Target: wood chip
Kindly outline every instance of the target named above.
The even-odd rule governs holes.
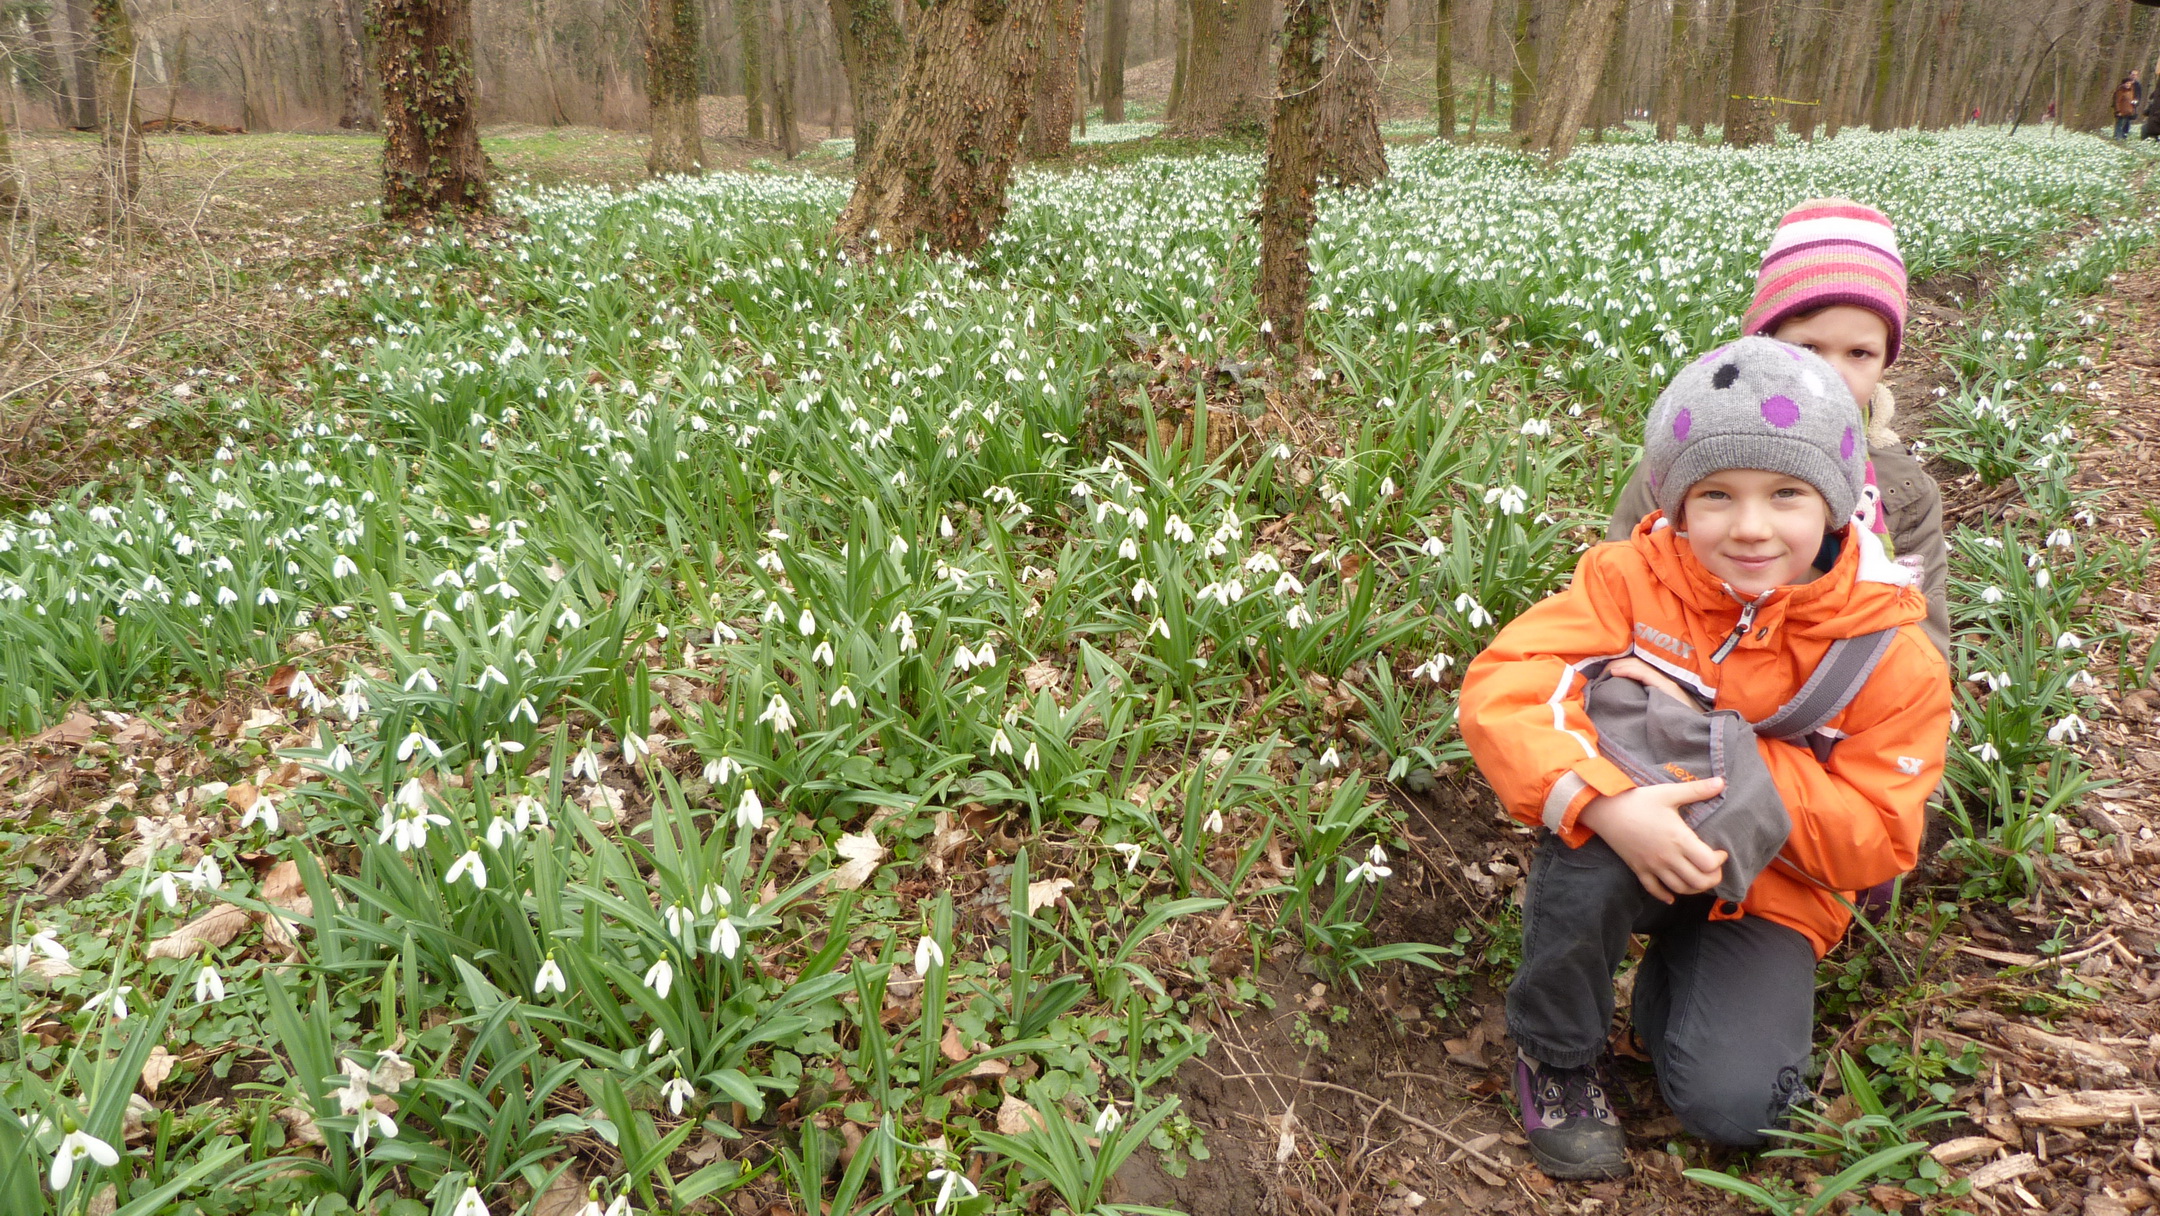
[[[1973,956],[2013,966],[2037,966],[2043,961],[2039,956],[2027,953],[1999,950],[1961,943],[1956,946],[1957,951]]]
[[[2022,1023],[2006,1021],[1995,1030],[2005,1040],[2045,1053],[2082,1070],[2096,1074],[2103,1080],[2120,1082],[2131,1080],[2132,1072],[2128,1064],[2103,1047],[2043,1031]]]
[[[1953,1139],[1934,1146],[1929,1153],[1939,1163],[1945,1165],[1955,1165],[2008,1148],[2003,1142],[1988,1136],[1967,1136]]]
[[[2087,1127],[2110,1123],[2127,1123],[2160,1118],[2160,1094],[2147,1090],[2120,1089],[2100,1091],[2086,1091],[2035,1099],[2019,1098],[2011,1102],[2013,1117],[2020,1123],[2064,1127]]]
[[[1972,1172],[1968,1177],[1974,1190],[1984,1190],[2000,1186],[2037,1171],[2042,1167],[2032,1153],[2019,1153],[1987,1164]]]

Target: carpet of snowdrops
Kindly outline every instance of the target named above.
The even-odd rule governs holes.
[[[1916,283],[1985,263],[2017,269],[1944,356],[1960,379],[1922,442],[1993,484],[2018,481],[2030,517],[1953,537],[1961,717],[1951,803],[1974,892],[2011,897],[2030,883],[2084,778],[2068,755],[2108,632],[2088,596],[2130,558],[2085,529],[2071,484],[2089,294],[2152,230],[2126,182],[2129,154],[2091,138],[1973,131],[1843,139],[1748,152],[1623,141],[1585,149],[1550,174],[1494,149],[1397,148],[1389,181],[1326,205],[1315,239],[1314,357],[1296,367],[1263,359],[1252,298],[1257,157],[1158,158],[1113,171],[1021,173],[1004,226],[978,258],[845,262],[826,241],[845,183],[773,174],[513,195],[513,235],[414,234],[400,258],[304,286],[359,328],[285,398],[231,397],[216,458],[0,520],[0,730],[29,735],[78,707],[170,719],[189,695],[255,698],[224,782],[180,789],[114,758],[136,814],[210,829],[144,838],[100,894],[11,912],[0,1101],[0,1202],[12,1213],[103,1211],[524,1213],[565,1173],[590,1212],[681,1210],[745,1186],[783,1187],[800,1210],[1022,1211],[1044,1190],[1087,1212],[1132,1151],[1206,1152],[1169,1090],[1177,1065],[1208,1044],[1187,1022],[1215,955],[1299,949],[1334,976],[1434,957],[1369,928],[1387,895],[1398,792],[1463,778],[1452,696],[1463,665],[1498,625],[1563,582],[1631,462],[1634,425],[1671,371],[1735,329],[1764,235],[1797,199],[1849,192],[1893,216]]]

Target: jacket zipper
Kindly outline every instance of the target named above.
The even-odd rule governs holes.
[[[1721,664],[1744,638],[1752,627],[1758,609],[1774,592],[1774,588],[1749,601],[1743,601],[1738,621],[1733,631],[1709,658],[1713,664]],[[1738,595],[1727,586],[1727,591],[1737,599]]]

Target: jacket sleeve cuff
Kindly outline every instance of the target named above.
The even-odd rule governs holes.
[[[1602,757],[1589,757],[1575,763],[1554,782],[1544,802],[1542,818],[1544,826],[1561,836],[1572,847],[1579,847],[1594,834],[1587,829],[1578,827],[1577,820],[1583,808],[1595,797],[1618,795],[1636,787],[1636,783],[1616,766]]]

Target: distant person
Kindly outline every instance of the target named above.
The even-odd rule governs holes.
[[[2156,88],[2144,111],[2145,116],[2140,135],[2141,140],[2160,140],[2160,88]]]
[[[2055,102],[2051,100],[2047,106],[2044,115],[2044,121],[2049,122],[2055,121],[2057,111],[2057,107]]]
[[[2113,110],[2115,117],[2115,137],[2118,141],[2127,139],[2133,121],[2139,112],[2143,98],[2143,90],[2137,71],[2132,70],[2115,91],[2113,98]]]

